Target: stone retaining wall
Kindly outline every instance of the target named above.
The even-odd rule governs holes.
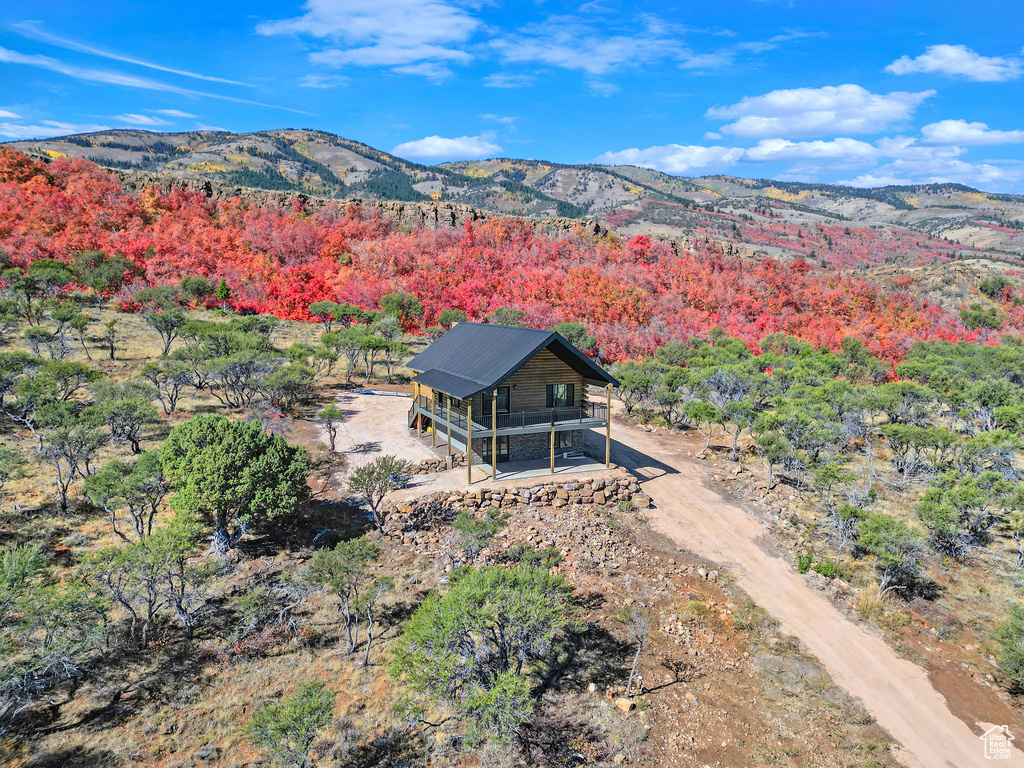
[[[448,469],[447,456],[434,459],[424,459],[414,466],[414,474],[421,475],[443,472]],[[466,464],[466,455],[463,453],[453,453],[450,458],[452,468],[464,467]]]
[[[553,481],[529,487],[501,487],[460,492],[431,494],[409,502],[390,506],[390,510],[398,519],[426,512],[436,512],[439,506],[457,510],[465,508],[476,509],[497,508],[503,509],[535,507],[578,508],[582,511],[592,510],[595,506],[614,506],[621,502],[632,502],[635,508],[644,509],[650,507],[650,498],[642,493],[638,482],[633,478],[599,477],[582,482]]]

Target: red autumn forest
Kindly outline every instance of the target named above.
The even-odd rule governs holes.
[[[647,355],[668,340],[704,334],[718,326],[753,346],[770,333],[782,332],[834,348],[846,335],[860,339],[874,353],[893,361],[900,359],[914,340],[986,340],[999,338],[995,331],[968,330],[957,315],[930,301],[839,270],[857,266],[854,254],[863,253],[862,266],[880,262],[866,233],[846,236],[842,227],[807,233],[805,251],[826,236],[840,244],[829,269],[804,260],[751,259],[729,254],[707,237],[683,253],[643,235],[622,243],[611,236],[597,241],[577,233],[556,237],[538,234],[527,220],[494,218],[455,229],[405,231],[392,222],[344,203],[307,214],[297,198],[289,211],[248,205],[236,199],[216,202],[198,193],[152,187],[137,195],[124,192],[115,177],[87,161],[63,158],[44,164],[8,148],[0,148],[0,248],[8,265],[23,269],[42,257],[70,261],[75,253],[94,250],[125,256],[139,267],[142,277],[116,297],[130,309],[132,293],[148,284],[176,284],[187,274],[227,281],[235,308],[308,321],[308,305],[319,300],[347,301],[369,309],[389,291],[409,291],[422,301],[427,326],[446,308],[460,309],[476,320],[503,306],[521,309],[529,325],[549,327],[563,320],[582,322],[597,337],[603,359],[616,360]],[[784,244],[795,239],[784,224],[756,233],[754,224],[740,222],[749,237]],[[1005,295],[1010,325],[1024,320]]]

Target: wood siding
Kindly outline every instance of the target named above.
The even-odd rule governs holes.
[[[574,384],[574,400],[571,407],[579,407],[586,399],[586,386],[582,376],[548,350],[544,349],[539,352],[510,377],[498,385],[510,387],[510,412],[547,410],[546,389],[548,384]],[[484,420],[483,397],[491,398],[489,391],[486,395],[477,395],[473,397],[473,413],[475,420]],[[425,386],[414,384],[414,395],[420,394],[431,400],[435,397],[433,390]]]
[[[546,385],[551,384],[575,384],[574,401],[571,406],[578,407],[586,395],[582,377],[546,348],[539,352],[510,377],[502,382],[499,386],[508,386],[510,390],[510,409],[511,413],[543,410],[547,409],[546,396]],[[479,395],[474,398],[473,406],[474,416],[483,417],[483,396]]]

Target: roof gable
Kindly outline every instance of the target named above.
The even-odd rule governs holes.
[[[462,322],[456,325],[406,364],[420,373],[413,380],[460,398],[466,398],[495,386],[509,377],[542,349],[548,348],[564,362],[586,378],[618,385],[617,381],[573,345],[553,331],[488,324]]]

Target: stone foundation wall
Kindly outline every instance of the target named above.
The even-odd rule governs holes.
[[[550,444],[551,436],[549,432],[510,436],[509,448],[509,460],[513,462],[546,459],[550,459]],[[575,430],[570,433],[572,437],[572,447],[557,449],[556,456],[568,451],[582,454],[584,442],[584,434],[582,430]]]
[[[646,509],[652,504],[650,498],[644,494],[635,478],[596,477],[585,482],[549,482],[530,487],[514,487],[473,490],[448,494],[434,493],[407,503],[389,506],[388,520],[394,520],[396,526],[401,527],[404,519],[435,515],[439,509],[461,509],[514,508],[523,509],[528,507],[561,509],[568,508],[582,512],[593,512],[596,508],[615,506],[622,502],[631,502],[635,508]]]

